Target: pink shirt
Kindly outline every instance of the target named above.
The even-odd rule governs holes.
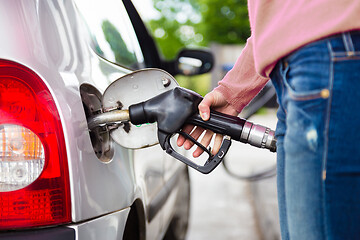
[[[248,40],[246,45],[240,56],[233,67],[220,82],[216,90],[221,92],[231,104],[240,112],[263,87],[269,79],[269,75],[279,59],[284,57],[293,51],[308,43],[334,34],[356,29],[360,29],[360,0],[248,0],[248,6],[252,35]]]

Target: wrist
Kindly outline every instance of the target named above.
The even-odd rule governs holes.
[[[226,101],[228,105],[232,108],[234,112],[231,114],[234,115],[239,114],[246,105],[246,103],[242,102],[240,98],[238,98],[236,94],[230,89],[225,86],[220,84],[220,85],[216,87],[213,91],[215,91],[223,96],[224,101]]]

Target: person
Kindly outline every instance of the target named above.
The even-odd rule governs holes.
[[[234,66],[219,83],[218,87],[206,95],[199,105],[200,116],[205,120],[209,119],[210,107],[217,111],[237,115],[270,79],[275,87],[279,106],[277,114],[278,120],[276,129],[277,147],[277,182],[281,235],[283,240],[292,239],[313,240],[330,239],[360,239],[360,149],[357,145],[360,125],[360,0],[306,0],[288,1],[274,0],[270,1],[250,0],[248,4],[251,32],[251,36]],[[200,127],[193,130],[191,125],[183,128],[197,139],[203,131]],[[208,146],[214,133],[207,131],[201,143]],[[178,145],[189,149],[193,144],[179,136]],[[215,136],[214,152],[218,151],[222,136]],[[198,147],[192,154],[197,158],[203,151]]]

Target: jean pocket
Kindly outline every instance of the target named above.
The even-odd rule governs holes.
[[[306,63],[293,66],[285,64],[286,67],[283,72],[283,80],[289,96],[292,100],[299,101],[304,101],[329,98],[330,93],[329,88],[329,66],[323,67],[321,63],[313,62],[309,64]]]

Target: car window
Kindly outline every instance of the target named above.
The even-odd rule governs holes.
[[[107,60],[134,70],[144,67],[144,60],[139,43],[125,8],[121,0],[75,0],[76,4],[89,30],[91,39],[91,48],[100,56]]]

